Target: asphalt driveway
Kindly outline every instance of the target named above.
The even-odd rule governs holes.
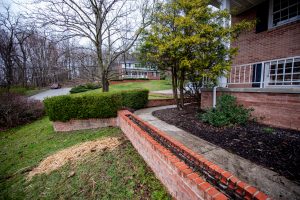
[[[69,91],[72,89],[70,88],[62,88],[58,89],[51,89],[37,94],[30,97],[29,98],[31,99],[43,101],[45,98],[50,97],[64,95],[69,94]]]

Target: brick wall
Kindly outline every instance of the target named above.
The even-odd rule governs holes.
[[[229,91],[221,91],[217,92],[217,96],[224,94],[229,94],[237,97],[237,102],[249,108],[251,107],[255,109],[254,110],[253,115],[256,116],[259,122],[273,126],[285,128],[289,128],[293,129],[300,130],[300,93],[290,94],[286,93],[256,92],[240,92],[230,91],[230,89],[226,89]],[[201,108],[204,109],[212,106],[212,91],[202,91],[201,98]]]
[[[231,45],[234,47],[239,47],[238,53],[235,57],[233,61],[233,65],[247,64],[255,62],[268,60],[289,57],[296,56],[300,56],[300,21],[296,21],[291,23],[267,30],[259,33],[255,33],[255,28],[251,31],[241,34],[237,40]],[[239,15],[232,17],[232,22],[233,24],[244,19],[251,20],[256,20],[256,12],[255,8],[253,8]]]
[[[157,107],[161,106],[174,105],[176,104],[176,101],[173,99],[150,99],[147,104],[146,107]],[[195,102],[195,100],[191,98],[185,98],[185,103],[190,103]]]
[[[109,81],[110,85],[120,84],[132,82],[138,82],[136,83],[141,82],[147,82],[150,80],[143,80],[135,79],[137,80],[133,79],[131,80],[121,80]]]
[[[176,148],[179,151],[187,158],[197,165],[214,179],[214,182],[222,185],[222,188],[226,188],[232,193],[242,197],[244,199],[253,199],[266,200],[270,198],[266,195],[255,188],[241,181],[231,173],[222,169],[202,156],[192,151],[179,142],[168,136],[168,135],[154,127],[148,123],[143,121],[128,111],[119,111],[118,115],[120,127],[136,149],[153,171],[157,177],[165,186],[173,197],[178,200],[195,199],[202,199],[206,200],[210,199],[219,200],[224,200],[229,198],[227,197],[213,186],[207,182],[201,177],[169,150],[160,144],[127,117],[129,115],[133,116],[141,122],[145,126],[155,132],[167,142],[169,146]]]
[[[54,130],[57,132],[66,132],[79,130],[94,129],[108,127],[113,127],[117,126],[117,119],[115,118],[108,118],[104,119],[80,119],[82,120],[77,119],[73,119],[69,121],[65,122],[56,121],[54,122],[53,123]]]

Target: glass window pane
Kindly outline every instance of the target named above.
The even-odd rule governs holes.
[[[278,13],[274,13],[273,18],[274,21],[280,20],[280,12],[276,12]]]
[[[287,7],[288,7],[288,2],[289,4],[288,0],[281,0],[281,9],[283,9]],[[275,0],[275,1],[276,1],[277,0]]]
[[[283,75],[277,75],[277,81],[282,81],[283,79]]]
[[[285,9],[281,11],[281,21],[288,19],[288,9]]]
[[[284,64],[278,64],[278,67],[277,74],[283,74],[283,70]]]
[[[299,73],[300,71],[300,61],[296,62],[295,61],[294,66],[293,73]]]
[[[297,5],[290,7],[289,8],[289,18],[291,18],[297,16]]]
[[[289,60],[288,59],[285,67],[285,74],[293,73],[292,72],[292,62]]]
[[[285,75],[285,81],[291,81],[291,75]]]
[[[293,81],[300,81],[300,74],[293,74]]]
[[[297,0],[289,0],[289,5],[293,5],[297,3]]]

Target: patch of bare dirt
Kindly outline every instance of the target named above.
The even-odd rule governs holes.
[[[40,174],[48,174],[53,171],[61,167],[67,163],[70,162],[75,162],[81,159],[82,159],[88,154],[95,152],[105,151],[108,150],[112,150],[114,149],[122,143],[122,138],[118,137],[111,137],[113,138],[109,138],[92,141],[85,142],[65,149],[58,152],[50,156],[49,156],[40,163],[39,166],[33,169],[29,172],[28,177],[29,181],[33,176]]]

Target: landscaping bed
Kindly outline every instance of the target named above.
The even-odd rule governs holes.
[[[198,109],[197,105],[188,105],[185,109],[180,111],[175,108],[160,110],[153,112],[153,115],[160,119],[185,130],[205,140],[252,161],[253,162],[275,171],[289,179],[294,181],[298,184],[300,184],[300,132],[298,131],[271,127],[253,122],[250,122],[244,126],[237,125],[224,127],[215,127],[208,124],[204,123],[198,119],[198,113],[202,113],[204,112]]]

